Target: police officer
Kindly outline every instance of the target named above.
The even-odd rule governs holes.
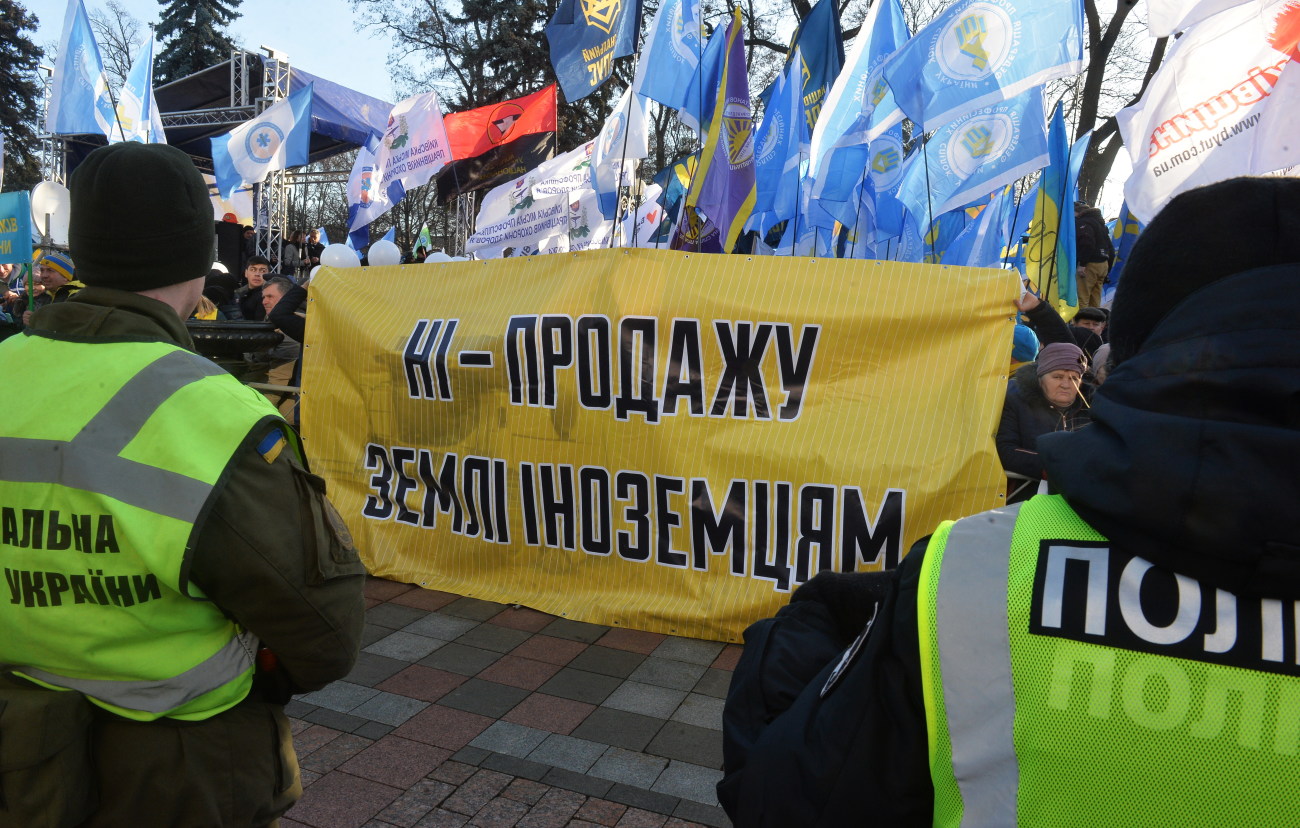
[[[6,573],[4,600],[0,600],[0,662],[14,667],[13,684],[79,691],[94,705],[91,750],[97,802],[88,825],[229,826],[271,824],[302,792],[283,705],[290,694],[316,689],[348,673],[357,656],[363,619],[363,570],[346,528],[324,496],[323,481],[309,472],[298,437],[265,399],[195,353],[184,322],[197,303],[213,258],[214,226],[206,185],[186,154],[170,146],[121,143],[93,151],[71,176],[70,247],[86,288],[68,301],[40,310],[25,333],[0,344],[11,390],[0,403],[0,562]]]
[[[1235,179],[1180,195],[1151,221],[1134,248],[1111,313],[1111,372],[1092,401],[1092,425],[1078,431],[1044,436],[1038,444],[1054,493],[943,525],[914,547],[896,572],[817,576],[774,618],[750,627],[724,712],[725,775],[718,795],[736,825],[1041,826],[1300,825],[1300,799],[1292,791],[1300,761],[1300,417],[1300,179]]]

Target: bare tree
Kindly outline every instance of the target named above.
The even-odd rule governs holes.
[[[135,56],[143,40],[142,32],[147,31],[140,22],[134,18],[118,0],[109,0],[104,7],[93,9],[89,15],[109,85],[115,92],[124,85]]]

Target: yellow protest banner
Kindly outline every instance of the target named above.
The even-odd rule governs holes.
[[[733,642],[747,625],[784,605],[793,589],[821,570],[871,570],[895,566],[908,547],[942,521],[999,506],[1004,482],[993,439],[1007,380],[1017,279],[1005,271],[881,262],[687,254],[667,251],[619,249],[488,261],[320,271],[313,282],[304,363],[303,430],[314,469],[324,476],[372,574],[488,600],[517,603],[575,620]]]

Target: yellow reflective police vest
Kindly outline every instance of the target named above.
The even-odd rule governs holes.
[[[18,666],[20,674],[46,686],[79,690],[99,706],[132,719],[206,719],[240,702],[250,690],[257,643],[186,581],[185,558],[195,543],[195,528],[210,507],[232,457],[261,421],[279,416],[263,396],[244,386],[212,362],[172,344],[157,342],[102,342],[86,344],[37,336],[12,337],[1,350],[11,390],[0,421],[0,565],[4,568],[5,596],[0,602],[0,662]],[[24,388],[41,391],[25,399]]]
[[[1040,495],[1018,505],[943,524],[932,537],[922,567],[917,609],[936,826],[1300,826],[1300,797],[1293,788],[1300,775],[1300,602],[1239,596],[1157,567],[1130,551],[1116,550],[1057,496]]]

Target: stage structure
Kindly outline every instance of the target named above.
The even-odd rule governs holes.
[[[315,84],[309,162],[320,161],[363,145],[370,134],[383,134],[391,104],[291,67],[289,60],[278,51],[263,47],[266,55],[235,49],[229,60],[154,89],[168,143],[185,151],[203,173],[213,173],[210,138],[229,132],[302,87]],[[298,179],[293,169],[270,174],[254,191],[257,250],[259,255],[278,254],[287,228],[288,192]],[[42,173],[46,179],[66,183],[67,177],[92,150],[107,143],[103,135],[53,135],[44,131],[44,105],[36,128],[42,145]],[[44,104],[48,104],[50,70],[46,69]],[[321,172],[306,174],[303,180],[322,181]]]

